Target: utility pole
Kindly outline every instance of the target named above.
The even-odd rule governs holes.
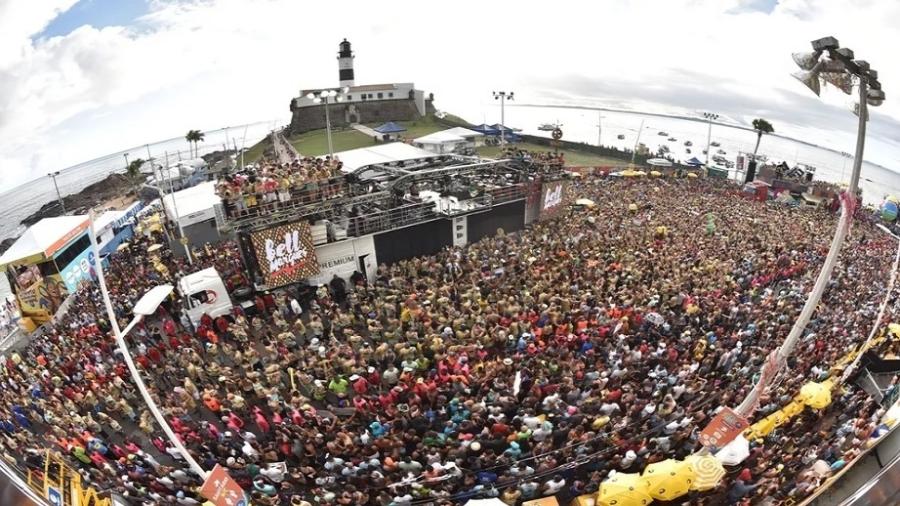
[[[57,184],[56,177],[60,174],[59,170],[54,172],[48,173],[48,177],[50,177],[53,182],[54,187],[57,195],[58,202],[62,210],[62,214],[66,214],[67,212]]]
[[[154,183],[159,193],[161,200],[164,195],[164,191],[162,186],[160,182],[160,179],[149,148],[149,144],[147,144],[146,147],[148,155],[148,160],[150,164],[152,172]],[[171,244],[172,239],[171,235],[167,227],[163,226],[164,233],[167,239]]]
[[[189,264],[193,267],[193,261],[189,245],[187,244],[187,238],[184,233],[177,207],[177,200],[174,194],[174,187],[170,176],[169,180],[170,186],[170,195],[175,216],[175,220],[179,231],[180,239],[182,246],[184,247]],[[166,169],[169,173],[168,155],[166,151]]]
[[[632,167],[635,163],[636,154],[639,144],[641,134],[644,128],[644,119],[642,119],[638,130],[636,139],[633,151],[631,163]]]
[[[598,134],[597,143],[598,147],[603,145],[602,144],[602,135],[601,137],[602,129],[602,120],[605,116],[602,115],[602,111],[598,111],[598,125],[597,123],[598,130]]]
[[[708,134],[706,154],[706,158],[705,165],[707,166],[709,165],[710,151],[711,135],[711,131],[712,121],[719,118],[718,114],[708,112],[704,112],[703,115],[708,121]]]
[[[506,144],[505,137],[505,131],[506,127],[505,122],[505,102],[507,99],[512,100],[514,99],[514,92],[509,92],[501,91],[497,92],[492,92],[495,100],[499,99],[501,104],[501,113],[500,136],[500,141],[501,147]]]

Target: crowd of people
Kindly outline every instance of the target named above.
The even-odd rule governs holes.
[[[728,183],[702,180],[629,181],[592,178],[575,183],[578,196],[595,200],[596,207],[576,208],[523,230],[379,268],[374,280],[357,273],[349,282],[336,278],[307,301],[292,289],[257,296],[254,305],[191,325],[174,299],[128,337],[131,349],[170,425],[205,470],[222,464],[258,505],[452,505],[474,497],[498,497],[508,505],[554,494],[561,502],[596,491],[610,472],[640,472],[648,463],[687,456],[698,449],[698,435],[720,406],[736,406],[749,390],[765,357],[780,344],[798,315],[826,253],[837,216],[825,210],[797,209],[742,199]],[[28,455],[26,465],[43,470],[40,450],[49,447],[65,455],[89,484],[124,495],[137,504],[199,504],[199,479],[166,440],[141,401],[116,350],[96,287],[81,290],[71,310],[48,334],[4,359],[0,379],[0,440],[7,455]],[[857,455],[875,426],[882,407],[851,385],[822,412],[809,410],[752,445],[751,453],[716,490],[683,498],[694,504],[781,504],[808,496],[823,477],[810,469],[820,459],[836,470]],[[852,230],[828,291],[788,366],[762,398],[756,416],[763,416],[785,405],[806,381],[827,377],[831,364],[867,336],[881,300],[896,241],[860,222]],[[131,304],[149,287],[190,272],[186,263],[163,250],[164,274],[151,267],[139,244],[113,256],[108,277],[120,321],[129,321]],[[236,247],[225,243],[198,253],[193,270],[212,265],[223,272],[241,271]]]
[[[280,205],[292,200],[301,193],[314,200],[334,196],[337,189],[333,188],[332,179],[341,174],[341,162],[336,158],[303,157],[288,163],[278,163],[266,158],[258,167],[226,176],[217,182],[217,193],[222,199],[228,213],[233,216],[277,210]]]

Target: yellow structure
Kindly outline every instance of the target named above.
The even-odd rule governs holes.
[[[597,498],[597,506],[645,506],[650,504],[653,500],[647,490],[647,482],[637,473],[617,473],[602,483]]]
[[[52,503],[51,496],[59,497],[63,506],[114,506],[110,498],[101,496],[93,487],[82,487],[82,479],[79,473],[66,464],[60,454],[48,450],[45,460],[44,470],[42,475],[29,469],[27,476],[27,484],[37,493],[48,499]]]
[[[650,495],[655,499],[663,501],[669,501],[686,494],[690,491],[692,484],[695,479],[695,472],[690,463],[671,459],[667,459],[647,465],[642,475],[647,484],[647,489]]]

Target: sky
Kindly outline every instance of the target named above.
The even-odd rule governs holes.
[[[191,128],[205,130],[260,121],[289,122],[289,102],[302,89],[337,85],[337,44],[345,37],[353,43],[357,84],[411,81],[434,96],[437,108],[478,122],[497,113],[491,90],[515,90],[517,103],[597,106],[697,116],[701,110],[715,111],[731,122],[747,125],[755,116],[769,119],[779,133],[852,152],[856,123],[848,108],[851,98],[832,88],[817,97],[789,75],[797,70],[789,54],[810,49],[810,41],[831,34],[878,70],[888,100],[871,112],[866,159],[900,171],[900,63],[890,51],[900,44],[900,2],[877,0],[600,0],[593,2],[422,2],[398,0],[388,3],[350,0],[337,4],[283,0],[0,0],[0,185],[3,189],[114,151],[182,135]]]

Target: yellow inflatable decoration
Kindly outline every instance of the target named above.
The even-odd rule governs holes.
[[[650,504],[654,499],[648,494],[646,480],[642,479],[641,475],[634,473],[617,473],[612,477],[601,483],[600,490],[597,497],[597,506],[645,506]]]
[[[829,380],[820,383],[814,382],[810,382],[804,385],[801,389],[800,395],[805,405],[815,409],[822,409],[828,406],[831,402],[831,396],[832,382]]]
[[[689,462],[668,459],[647,465],[642,475],[647,484],[647,489],[652,498],[663,501],[669,501],[689,493],[692,484],[695,479],[695,472]]]

